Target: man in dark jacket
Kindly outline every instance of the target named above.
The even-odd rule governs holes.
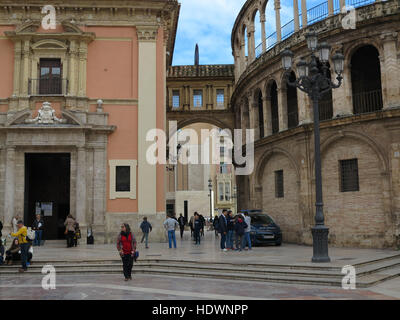
[[[216,238],[218,236],[219,226],[219,219],[217,215],[216,215],[213,221],[213,226],[215,233]]]
[[[149,232],[153,231],[152,230],[152,225],[147,221],[147,217],[144,217],[142,222],[140,226],[141,230],[142,230],[143,234],[141,241],[142,244],[145,239],[145,248],[149,248],[148,245],[148,240]]]
[[[226,247],[226,243],[227,225],[227,210],[225,209],[223,209],[223,211],[220,217],[219,218],[219,222],[218,224],[219,228],[219,232],[221,235],[221,240],[220,244],[221,250],[226,251],[227,251]]]
[[[201,220],[202,226],[202,227],[200,231],[201,236],[204,236],[204,227],[206,223],[205,218],[204,219],[203,215],[200,214],[199,217],[200,222]]]
[[[244,222],[244,218],[242,215],[238,215],[237,218],[237,220],[234,225],[236,233],[236,250],[242,251],[242,250],[244,246],[244,238],[245,230],[247,227],[247,225],[245,221]]]
[[[194,232],[195,244],[200,244],[200,238],[201,240],[200,233],[201,231],[204,227],[203,223],[198,213],[196,211],[194,218]]]
[[[229,249],[234,250],[233,244],[234,240],[235,225],[235,219],[233,218],[233,214],[231,210],[229,210],[227,214],[227,235],[226,244],[228,251]]]
[[[178,217],[178,221],[180,228],[180,234],[182,240],[183,236],[183,235],[186,222],[185,219],[181,213],[179,219]]]
[[[36,217],[35,221],[33,222],[32,229],[33,230],[35,231],[35,238],[33,242],[33,246],[40,246],[44,228],[44,222],[40,214],[37,214]]]

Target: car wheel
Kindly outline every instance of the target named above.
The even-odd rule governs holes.
[[[279,246],[283,243],[280,241],[276,242],[275,243],[276,246]]]

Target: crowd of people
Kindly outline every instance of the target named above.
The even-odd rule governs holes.
[[[9,237],[12,241],[8,250],[5,249],[6,239],[2,239],[2,233],[3,225],[0,221],[0,265],[11,265],[20,262],[21,266],[18,272],[25,272],[30,264],[33,257],[33,246],[41,246],[43,243],[43,235],[45,228],[44,220],[40,214],[37,214],[31,228],[25,226],[19,215],[15,215],[12,219],[11,224],[12,232],[9,233]],[[65,229],[64,235],[65,233],[67,244],[67,248],[73,247],[78,245],[78,241],[81,237],[79,226],[79,224],[72,215],[68,215],[64,223]]]
[[[251,241],[250,237],[251,219],[247,213],[234,216],[232,211],[224,210],[220,216],[216,215],[213,219],[206,220],[201,214],[195,211],[189,222],[181,213],[178,219],[173,215],[169,215],[164,222],[163,225],[168,236],[168,242],[169,248],[177,248],[175,233],[179,226],[181,239],[183,239],[185,227],[189,225],[191,238],[195,245],[200,245],[202,236],[204,238],[204,229],[208,225],[210,230],[214,230],[217,238],[220,234],[220,247],[222,251],[235,250],[251,250]],[[42,244],[45,227],[44,221],[39,213],[32,224],[32,227],[28,229],[17,214],[12,220],[12,232],[8,235],[12,240],[10,247],[7,251],[1,239],[3,226],[0,221],[0,264],[10,265],[16,262],[21,262],[20,272],[25,272],[30,264],[33,257],[33,246],[41,246]],[[123,263],[123,272],[126,281],[130,280],[132,271],[133,263],[138,257],[137,244],[136,239],[129,225],[125,223],[121,225],[121,231],[117,238],[117,248]],[[67,248],[76,247],[80,238],[80,233],[79,224],[73,216],[69,214],[64,223]],[[149,235],[153,228],[146,216],[140,224],[142,235],[141,243],[145,242],[145,248],[148,249]],[[31,232],[35,232],[33,237]]]

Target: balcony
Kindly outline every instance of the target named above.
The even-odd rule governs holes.
[[[382,109],[383,107],[382,94],[382,90],[378,89],[378,90],[367,91],[355,93],[353,93],[353,109],[354,114],[358,114],[367,113],[378,111]]]
[[[33,96],[63,96],[67,95],[68,91],[68,79],[55,78],[29,79],[28,86],[28,95]]]

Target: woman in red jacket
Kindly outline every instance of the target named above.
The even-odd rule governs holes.
[[[125,281],[132,280],[131,274],[133,265],[134,256],[136,249],[136,241],[134,236],[130,229],[129,224],[121,224],[121,232],[118,237],[117,244],[117,248],[121,256],[123,264],[123,272],[125,277]]]

